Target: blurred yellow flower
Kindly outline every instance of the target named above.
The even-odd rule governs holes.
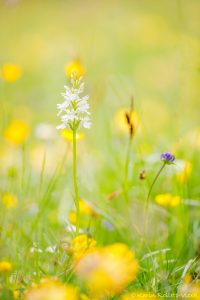
[[[81,63],[79,59],[75,59],[73,60],[67,64],[64,71],[66,76],[70,78],[72,77],[70,76],[74,73],[78,78],[84,75],[85,73],[85,69],[83,65]]]
[[[190,283],[184,283],[181,287],[178,294],[179,298],[177,299],[184,299],[199,300],[200,298],[200,284],[198,283],[188,282]]]
[[[73,300],[78,300],[79,298],[78,292],[76,288],[73,286],[69,285],[65,285],[60,282],[56,280],[50,279],[45,279],[39,284],[30,288],[29,290],[25,291],[24,295],[23,300],[64,300],[68,299]]]
[[[1,70],[1,77],[2,77],[4,81],[11,82],[13,82],[17,80],[21,77],[22,71],[20,66],[16,64],[4,64]]]
[[[68,219],[71,224],[75,225],[77,220],[77,215],[75,211],[70,211],[68,215]]]
[[[84,294],[81,294],[80,296],[80,300],[90,300],[88,296]]]
[[[60,133],[64,138],[64,139],[71,142],[72,140],[73,142],[73,132],[70,130],[66,129],[62,129],[61,131],[60,129]],[[76,136],[76,140],[80,140],[84,138],[84,134],[82,133],[78,133],[77,131]]]
[[[5,130],[4,135],[7,141],[15,145],[20,145],[24,143],[27,138],[29,134],[29,127],[27,123],[21,120],[13,120]]]
[[[169,207],[175,207],[179,205],[181,201],[181,200],[180,196],[176,195],[177,196],[174,196],[168,193],[164,194],[160,194],[156,196],[155,201],[158,204],[162,206]]]
[[[82,257],[88,253],[89,253],[95,250],[96,248],[96,241],[93,239],[89,237],[85,234],[81,234],[83,235],[79,235],[72,240],[71,243],[71,251],[73,258],[74,261],[76,262]]]
[[[189,136],[186,136],[186,141],[187,145],[189,143],[193,148],[200,149],[200,128],[197,128],[193,130],[187,135]]]
[[[12,269],[12,264],[8,261],[2,261],[4,260],[0,261],[0,273],[6,273],[11,271]]]
[[[143,291],[145,292],[140,291],[138,292],[136,292],[128,293],[124,295],[122,295],[121,300],[137,300],[141,299],[148,300],[152,299],[159,300],[159,299],[156,294],[152,293],[153,292],[149,292]]]
[[[2,196],[2,201],[3,205],[7,208],[11,208],[16,207],[17,203],[17,199],[13,194],[9,193],[4,193]]]
[[[93,298],[86,296],[88,295],[82,294],[80,296],[80,300],[99,300],[97,298]]]
[[[130,129],[130,126],[127,121],[127,112],[129,115],[130,119],[130,123],[133,124],[133,136],[138,128],[139,124],[139,118],[138,114],[134,111],[133,110],[130,114],[130,108],[122,108],[118,110],[115,115],[115,124],[119,131],[123,133],[129,133]]]
[[[177,179],[180,183],[184,183],[190,176],[192,171],[192,164],[189,162],[185,161],[182,168],[176,175]]]
[[[92,296],[99,297],[107,296],[111,296],[116,294],[120,292],[133,280],[134,280],[138,271],[138,263],[135,258],[135,254],[126,245],[118,243],[120,244],[115,244],[98,249],[92,252],[88,253],[81,258],[76,267],[76,272],[79,277],[85,281],[88,288]]]
[[[187,284],[191,283],[192,282],[192,278],[191,274],[186,274],[184,278],[183,277],[183,282]]]
[[[87,216],[95,217],[97,214],[93,208],[92,207],[88,202],[82,199],[81,199],[79,203],[79,208],[82,222],[83,220],[83,224],[85,220],[88,224],[88,218],[87,220],[82,217]],[[74,225],[76,224],[77,216],[75,211],[70,211],[68,217],[70,223]]]
[[[14,299],[18,299],[20,294],[19,289],[18,291],[17,289],[13,291],[13,293]]]
[[[88,202],[82,199],[81,199],[79,203],[79,205],[80,213],[92,216],[96,214],[94,210],[88,203]]]

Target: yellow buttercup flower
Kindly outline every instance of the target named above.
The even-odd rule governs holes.
[[[180,196],[176,195],[177,196],[174,196],[168,193],[164,194],[160,194],[156,196],[155,201],[157,203],[162,206],[169,207],[175,207],[179,205],[181,201],[181,200]]]
[[[7,141],[15,145],[20,145],[24,143],[27,138],[29,134],[29,127],[27,123],[21,120],[13,120],[10,124],[5,130],[4,135]]]
[[[183,282],[187,284],[191,283],[192,282],[192,278],[191,274],[186,274],[184,278],[183,277]]]
[[[82,199],[79,202],[80,220],[82,225],[84,225],[84,223],[87,223],[88,226],[88,216],[93,217],[95,217],[97,214],[92,207],[88,202]],[[70,211],[68,217],[70,223],[74,225],[76,224],[77,219],[77,215],[75,211]]]
[[[65,285],[60,282],[56,280],[50,279],[46,279],[41,282],[41,283],[37,285],[32,287],[24,293],[24,297],[21,299],[26,300],[64,300],[68,299],[73,300],[78,300],[79,298],[78,292],[76,288],[73,286],[69,285]]]
[[[199,300],[200,298],[200,284],[198,283],[194,283],[191,288],[190,292],[188,293],[192,296],[188,299],[196,300]]]
[[[75,211],[70,211],[68,215],[68,219],[71,224],[75,225],[77,221],[77,215]]]
[[[95,250],[96,248],[96,241],[90,237],[89,237],[85,234],[81,234],[74,238],[71,242],[71,251],[73,258],[74,261],[76,262],[82,257],[88,253],[89,253]]]
[[[60,133],[64,138],[64,139],[71,142],[72,140],[73,142],[73,132],[70,130],[66,129],[62,129],[61,131],[60,129]],[[82,139],[84,138],[84,134],[82,133],[78,133],[77,131],[76,135],[76,139],[77,141]]]
[[[21,67],[19,65],[15,64],[4,64],[1,70],[1,76],[3,80],[9,82],[13,82],[17,80],[21,77],[22,73]]]
[[[111,296],[116,294],[120,292],[133,280],[134,280],[138,271],[138,263],[135,257],[134,252],[129,249],[126,245],[118,243],[120,244],[115,244],[98,249],[83,256],[79,261],[76,267],[76,272],[79,277],[85,281],[88,288],[92,296],[96,297]]]
[[[73,60],[67,64],[64,71],[66,76],[70,78],[71,78],[72,74],[75,74],[77,78],[79,78],[85,74],[85,69],[81,63],[79,59],[75,59]]]
[[[179,295],[178,293],[179,299],[186,299],[185,295],[187,295],[187,299],[194,300],[199,300],[200,298],[200,284],[198,283],[188,282],[190,283],[184,283],[181,287],[179,291]]]
[[[130,108],[121,108],[116,112],[115,119],[115,124],[119,131],[123,133],[128,133],[130,130],[130,123],[133,124],[133,136],[137,130],[139,126],[139,118],[138,114],[134,111],[133,110],[130,114]],[[128,123],[127,119],[127,114],[128,114],[130,119]]]
[[[189,142],[189,145],[196,149],[200,149],[200,128],[197,128],[193,130],[187,135],[189,136],[186,136],[186,141],[188,145]]]
[[[0,261],[0,273],[6,273],[11,271],[12,269],[12,264],[8,261]]]
[[[16,206],[17,204],[17,199],[13,194],[9,193],[4,193],[2,197],[2,201],[3,205],[7,208],[12,208]]]
[[[19,290],[14,290],[13,293],[14,299],[18,299],[20,294]]]
[[[149,292],[143,291],[145,292],[139,291],[141,292],[136,292],[128,293],[124,295],[123,294],[121,298],[119,299],[124,300],[137,300],[141,299],[146,300],[154,299],[155,300],[159,300],[158,296],[155,294],[151,292]]]
[[[84,294],[81,294],[80,296],[80,300],[90,300],[88,296]]]
[[[180,183],[184,183],[190,176],[192,172],[192,164],[189,162],[184,162],[182,169],[176,174],[177,179]]]
[[[96,214],[92,207],[88,204],[88,202],[82,199],[79,201],[79,205],[80,213],[85,214],[91,216]]]
[[[99,300],[97,298],[93,298],[86,296],[88,295],[82,294],[80,296],[80,300]]]

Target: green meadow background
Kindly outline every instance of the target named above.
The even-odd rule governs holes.
[[[121,241],[133,248],[141,266],[140,272],[132,288],[151,290],[155,292],[176,291],[189,260],[198,257],[200,249],[200,195],[199,172],[200,127],[199,123],[200,101],[200,0],[147,0],[73,1],[67,0],[31,1],[4,1],[0,0],[0,68],[5,63],[16,63],[22,67],[22,77],[14,83],[0,82],[0,193],[9,192],[15,194],[18,200],[17,207],[10,211],[1,204],[1,219],[0,256],[13,262],[13,280],[7,284],[11,288],[24,288],[32,282],[46,275],[59,275],[62,271],[62,262],[66,260],[63,251],[57,253],[57,265],[53,255],[44,253],[31,255],[29,250],[35,242],[43,250],[51,245],[57,245],[68,239],[69,234],[66,229],[68,213],[73,207],[72,156],[72,146],[61,137],[55,128],[59,123],[56,104],[62,102],[61,92],[67,81],[64,71],[65,65],[76,56],[80,59],[86,70],[85,82],[86,92],[90,97],[92,128],[85,132],[85,138],[78,142],[78,178],[81,197],[90,202],[101,215],[91,227],[91,235],[102,245]],[[125,202],[120,195],[109,201],[107,195],[120,189],[123,179],[123,171],[129,136],[118,131],[114,116],[120,107],[129,107],[132,94],[134,98],[134,107],[140,118],[140,127],[134,138],[130,166],[130,175],[129,206]],[[143,206],[150,185],[161,164],[158,156],[165,151],[172,151],[178,160],[189,161],[192,165],[192,175],[182,186],[175,179],[172,166],[168,166],[159,179],[151,195],[149,234],[143,239]],[[17,118],[25,120],[30,125],[30,136],[23,147],[14,147],[5,142],[4,131],[10,121]],[[187,204],[183,204],[173,209],[167,209],[156,205],[154,201],[155,195],[168,192],[179,195]],[[50,138],[42,139],[37,138],[36,129],[40,123],[50,124],[54,133]],[[156,259],[142,259],[146,253],[167,248],[172,250],[161,252]],[[192,274],[199,274],[199,266],[197,258],[191,269]],[[143,182],[139,178],[139,173],[143,170],[147,171],[147,178]],[[106,229],[105,222],[111,226],[111,230]],[[171,264],[166,263],[167,259],[172,260]]]

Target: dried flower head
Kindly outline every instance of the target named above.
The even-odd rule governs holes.
[[[141,180],[145,180],[146,178],[146,172],[147,171],[143,170],[139,173],[139,179]]]
[[[139,117],[136,111],[131,111],[131,113],[129,108],[120,108],[116,113],[115,117],[115,121],[116,125],[120,132],[125,133],[127,133],[127,131],[132,138],[135,134],[139,126]]]

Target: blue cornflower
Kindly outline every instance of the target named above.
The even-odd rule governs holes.
[[[165,152],[163,153],[162,153],[160,157],[162,161],[163,161],[168,164],[172,164],[174,162],[175,158],[175,156],[169,152]]]

